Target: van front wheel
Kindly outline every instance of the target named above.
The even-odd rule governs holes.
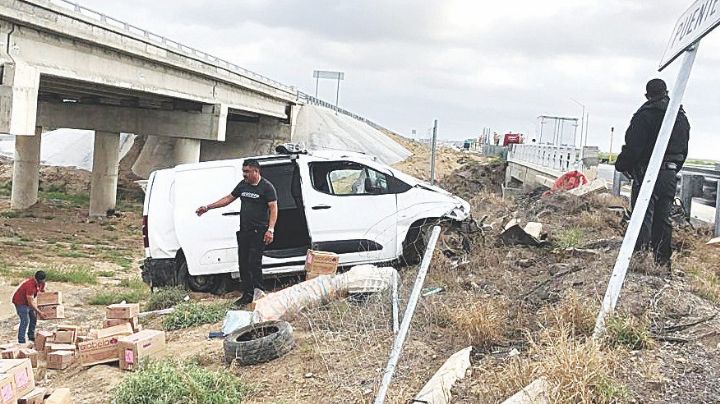
[[[183,259],[178,271],[180,279],[184,280],[185,286],[192,291],[204,293],[217,293],[220,286],[220,277],[216,275],[205,275],[193,276],[189,274],[186,261]]]

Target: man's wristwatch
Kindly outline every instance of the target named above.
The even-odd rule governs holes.
[[[274,228],[268,228],[268,229],[267,231],[274,235]]]

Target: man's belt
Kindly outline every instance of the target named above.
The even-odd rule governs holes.
[[[678,171],[678,164],[674,162],[663,162],[661,166],[661,169],[664,169]]]

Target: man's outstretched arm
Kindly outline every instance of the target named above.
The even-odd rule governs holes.
[[[200,216],[212,209],[224,207],[228,205],[237,199],[236,197],[230,194],[208,205],[200,206],[196,211],[196,215]]]

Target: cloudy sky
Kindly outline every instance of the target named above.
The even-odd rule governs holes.
[[[608,151],[610,128],[615,127],[614,151],[619,151],[621,139],[633,112],[644,100],[644,83],[653,76],[666,79],[671,86],[677,74],[677,63],[659,74],[656,68],[678,17],[690,6],[692,0],[525,0],[503,1],[471,0],[422,1],[396,0],[303,0],[169,0],[108,2],[104,0],[78,0],[84,5],[218,56],[312,94],[316,88],[311,74],[314,69],[345,71],[347,79],[341,84],[340,105],[402,134],[426,136],[434,118],[439,119],[439,136],[448,140],[479,136],[486,126],[497,132],[517,131],[536,137],[539,114],[580,117],[582,109],[572,98],[585,105],[589,115],[589,143]],[[720,113],[720,84],[713,74],[720,69],[720,32],[715,32],[703,42],[684,101],[692,127],[690,157],[720,159]],[[334,82],[320,82],[320,96],[331,102],[336,98]]]

